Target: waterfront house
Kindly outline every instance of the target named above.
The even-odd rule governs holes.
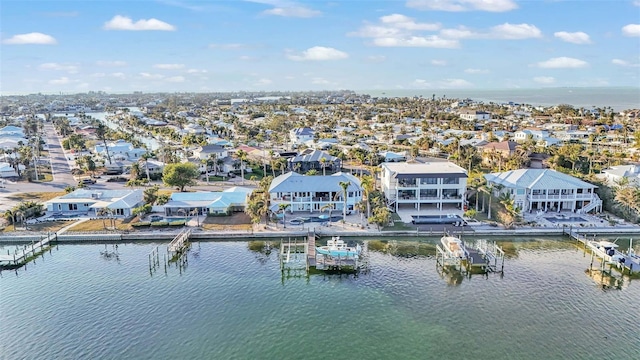
[[[488,174],[484,176],[488,184],[495,186],[494,196],[499,197],[502,193],[513,197],[516,206],[524,212],[543,211],[570,211],[578,213],[584,213],[592,211],[598,212],[602,210],[602,201],[595,192],[596,186],[566,174],[549,169],[521,169]]]
[[[132,216],[133,209],[144,204],[143,197],[143,190],[139,189],[133,190],[108,190],[86,189],[78,189],[68,194],[57,197],[45,202],[46,210],[47,215],[59,215],[82,216],[95,217],[101,214],[112,216],[121,217],[127,217]]]
[[[277,210],[280,203],[290,204],[289,211],[319,212],[326,206],[332,206],[335,211],[342,212],[345,203],[344,198],[343,189],[340,185],[341,182],[349,182],[346,197],[347,213],[354,210],[355,204],[363,200],[363,191],[360,180],[354,176],[350,174],[339,172],[335,174],[324,176],[320,175],[314,176],[303,175],[295,172],[291,172],[275,177],[269,188],[269,193],[272,206],[271,209]]]
[[[395,211],[402,210],[413,210],[417,211],[428,210],[463,209],[467,182],[467,171],[461,167],[449,161],[429,161],[424,163],[418,162],[390,163],[381,163],[381,177],[382,189],[386,198],[388,206],[392,207]]]
[[[230,215],[234,212],[239,212],[244,211],[247,203],[247,198],[253,190],[249,188],[241,187],[232,187],[220,192],[176,192],[171,194],[171,198],[164,206],[165,216],[185,216],[197,214],[202,215]]]
[[[201,146],[194,151],[194,157],[200,160],[210,159],[210,157],[214,157],[217,159],[227,158],[228,154],[228,150],[223,147],[219,145],[204,145],[206,146]]]

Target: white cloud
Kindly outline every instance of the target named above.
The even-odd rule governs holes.
[[[633,3],[633,5],[638,6],[640,6],[640,0],[635,0]]]
[[[65,64],[53,63],[44,63],[40,65],[39,64],[38,69],[43,70],[61,71],[65,71],[71,74],[74,74],[78,72],[78,67],[74,65]]]
[[[122,67],[127,66],[127,63],[124,61],[98,61],[97,60],[96,65],[104,67]]]
[[[640,67],[640,63],[632,63],[625,60],[617,59],[612,59],[612,64],[621,66],[626,67]]]
[[[405,6],[421,10],[433,10],[458,12],[463,11],[474,11],[503,12],[513,10],[519,7],[517,5],[514,0],[408,0]]]
[[[50,80],[48,83],[52,85],[63,85],[71,83],[71,80],[67,77],[61,77],[61,78]]]
[[[241,55],[243,56],[239,56],[238,59],[244,61],[249,61],[254,60],[254,58],[250,56],[246,55]]]
[[[186,72],[189,74],[203,74],[208,72],[207,70],[201,69],[188,69]]]
[[[263,11],[263,14],[270,15],[286,17],[307,18],[315,17],[320,16],[322,12],[315,10],[302,6],[287,6],[283,7],[277,7]]]
[[[591,42],[589,35],[583,32],[568,32],[563,31],[559,32],[554,32],[554,36],[566,42],[577,44],[590,44]]]
[[[492,27],[490,33],[490,37],[500,39],[507,39],[511,40],[516,39],[521,39],[538,38],[542,37],[542,33],[536,26],[524,23],[520,24],[514,24],[507,23]]]
[[[156,80],[163,79],[164,77],[164,75],[158,74],[153,74],[145,72],[142,72],[138,74],[145,79]]]
[[[407,38],[396,38],[392,37],[384,38],[376,38],[373,42],[376,46],[387,47],[420,47],[443,48],[459,48],[459,43],[457,40],[443,39],[435,35],[430,35],[428,36],[411,36]]]
[[[90,74],[90,77],[97,78],[101,78],[106,77],[106,73],[102,73],[100,72],[98,73],[94,73]]]
[[[431,60],[431,64],[435,66],[446,66],[447,64],[448,63],[444,60],[439,60],[433,59],[435,60]]]
[[[588,63],[582,60],[574,58],[566,57],[558,57],[556,58],[552,58],[546,61],[540,62],[536,65],[541,68],[582,68],[588,66]]]
[[[625,36],[634,37],[640,37],[640,24],[628,24],[622,28],[622,32]]]
[[[172,25],[154,18],[148,19],[141,19],[135,22],[131,18],[119,15],[117,15],[105,23],[103,27],[106,30],[118,30],[141,31],[175,31],[176,27]]]
[[[186,66],[183,64],[155,64],[154,63],[153,68],[165,70],[176,70],[184,68]]]
[[[459,47],[459,43],[454,40],[449,40],[443,39],[435,35],[427,35],[417,34],[417,32],[434,31],[440,29],[441,25],[434,23],[418,23],[412,18],[399,14],[391,14],[379,18],[381,24],[366,24],[357,31],[347,34],[350,36],[373,38],[372,45],[383,47],[422,47],[445,48],[455,48]]]
[[[287,56],[290,60],[299,61],[317,61],[336,60],[345,59],[350,56],[346,53],[341,51],[330,47],[315,46],[308,49],[304,51],[299,55],[289,54]]]
[[[321,77],[316,77],[314,78],[313,78],[311,83],[313,84],[320,85],[327,85],[331,83],[331,82]]]
[[[462,79],[446,79],[444,80],[439,82],[439,86],[443,88],[466,88],[471,87],[474,85],[473,84],[466,80]]]
[[[55,38],[49,35],[37,32],[31,32],[33,33],[19,34],[15,35],[10,38],[3,40],[4,45],[5,44],[19,45],[26,44],[40,44],[49,45],[58,44]]]
[[[112,73],[109,75],[115,78],[121,79],[125,79],[126,77],[126,75],[124,73],[120,72],[114,72],[116,73]]]
[[[182,76],[174,76],[172,77],[166,78],[166,81],[169,82],[176,83],[180,83],[185,81],[185,78]]]
[[[472,68],[468,68],[464,70],[465,73],[470,74],[484,74],[489,73],[489,71],[485,69],[478,69]]]
[[[555,83],[555,78],[553,77],[545,76],[542,76],[538,77],[534,77],[533,80],[534,82],[542,84],[551,84]]]
[[[436,23],[416,23],[414,19],[400,14],[393,14],[380,17],[380,21],[384,24],[389,24],[395,27],[400,29],[413,30],[419,30],[434,31],[440,29],[441,25]]]
[[[505,23],[490,28],[488,31],[475,31],[463,26],[457,28],[443,29],[438,33],[444,38],[460,40],[458,39],[490,39],[513,40],[518,40],[542,37],[542,31],[534,25],[524,23],[520,24],[515,24]]]

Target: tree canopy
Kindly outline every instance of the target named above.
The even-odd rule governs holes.
[[[200,174],[198,168],[195,164],[189,163],[175,163],[171,164],[168,164],[164,167],[162,181],[166,186],[177,187],[179,188],[180,192],[184,192],[184,188],[187,186],[192,186],[196,184],[196,180]]]

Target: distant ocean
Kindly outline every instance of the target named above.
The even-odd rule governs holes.
[[[413,89],[379,90],[357,91],[357,93],[362,93],[377,97],[408,97],[421,96],[430,99],[434,93],[437,98],[455,98],[460,99],[469,98],[476,101],[503,103],[513,102],[523,104],[550,106],[561,104],[569,104],[575,107],[591,108],[596,107],[610,107],[617,111],[640,108],[640,88],[628,87],[581,87],[579,88],[551,88],[529,89],[487,90],[457,90],[453,89],[447,90],[427,90]]]

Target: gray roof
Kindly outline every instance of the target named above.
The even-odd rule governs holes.
[[[306,150],[294,157],[289,159],[290,162],[319,162],[321,158],[325,158],[329,162],[334,162],[338,160],[338,158],[331,155],[323,151],[317,150],[306,149]]]
[[[343,191],[339,183],[347,181],[351,183],[348,188],[349,191],[361,191],[362,189],[360,180],[354,176],[350,174],[340,172],[332,175],[320,176],[303,175],[295,172],[289,172],[275,178],[270,185],[269,192],[296,192],[311,191],[315,192],[328,191],[334,192]]]
[[[596,188],[596,186],[569,175],[550,169],[520,169],[504,172],[487,174],[484,176],[487,181],[510,188],[546,189],[584,188]]]

